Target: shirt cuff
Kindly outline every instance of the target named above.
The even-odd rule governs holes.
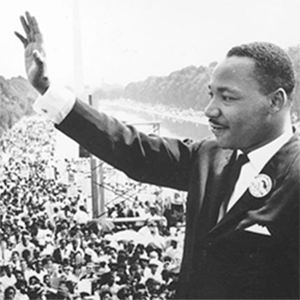
[[[76,98],[74,94],[69,90],[60,86],[53,84],[52,83],[44,95],[38,97],[36,101],[33,106],[33,109],[39,114],[43,115],[46,119],[50,120],[56,124],[60,124],[66,117],[70,112],[75,104]]]

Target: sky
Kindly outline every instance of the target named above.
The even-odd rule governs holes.
[[[51,80],[73,87],[79,82],[92,88],[99,87],[104,83],[113,83],[125,85],[131,82],[144,80],[150,76],[167,76],[172,72],[190,66],[206,66],[212,62],[221,60],[232,46],[255,41],[266,41],[275,43],[284,48],[300,44],[300,0],[104,0],[1,0],[0,21],[1,52],[0,61],[0,75],[8,79],[20,75],[26,77],[23,58],[23,46],[14,35],[14,31],[23,32],[19,18],[26,10],[36,17],[44,36],[47,59]]]

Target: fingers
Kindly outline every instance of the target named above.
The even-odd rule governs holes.
[[[35,34],[34,31],[34,26],[32,20],[32,18],[29,12],[25,12],[25,17],[26,15],[27,22],[29,29],[29,41],[35,42],[34,41]]]
[[[28,44],[28,40],[20,34],[18,32],[14,32],[15,35],[20,39],[24,46],[24,48],[26,48]]]
[[[27,40],[27,44],[31,42],[42,42],[42,35],[39,28],[38,24],[34,16],[31,16],[29,12],[25,12],[25,17],[23,16],[20,17],[20,20],[24,30],[26,34]],[[23,43],[24,45],[24,40],[19,36],[21,35],[17,35],[18,37]]]
[[[33,15],[32,20],[32,26],[35,33],[35,34],[39,34],[41,33],[39,27],[38,23],[37,22],[35,17]]]
[[[30,36],[30,29],[24,17],[22,16],[21,15],[20,20],[22,25],[28,39]]]
[[[43,38],[39,28],[39,26],[37,22],[35,17],[32,17],[32,21],[33,31],[35,36],[35,40],[38,42],[42,43],[43,42]]]

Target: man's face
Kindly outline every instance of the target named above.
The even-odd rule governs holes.
[[[151,234],[155,234],[156,232],[156,228],[157,226],[155,222],[150,222],[148,225],[149,231],[150,229]]]
[[[16,273],[15,277],[16,275],[16,280],[19,281],[24,279],[24,275],[21,273],[20,272]]]
[[[48,274],[44,276],[44,282],[46,285],[50,284],[50,277]]]
[[[16,261],[20,258],[19,257],[18,253],[14,252],[12,255],[12,261]]]
[[[25,284],[21,284],[23,285],[20,285],[19,289],[23,295],[24,294],[27,292],[27,286]]]
[[[61,249],[64,249],[66,245],[66,241],[67,240],[63,239],[60,241],[60,245]]]
[[[22,270],[26,270],[27,266],[27,264],[25,260],[22,260],[20,264]]]
[[[7,295],[6,299],[9,300],[13,300],[15,296],[15,292],[13,288],[10,288],[9,291],[8,290],[6,297]]]
[[[89,274],[91,274],[93,269],[93,265],[91,264],[87,264],[86,268],[86,272]]]
[[[26,234],[22,236],[22,239],[23,245],[27,246],[29,242],[30,237]]]
[[[211,101],[206,108],[205,113],[209,120],[212,132],[215,136],[217,141],[222,148],[240,149],[247,153],[269,142],[270,137],[272,130],[270,123],[270,99],[261,93],[259,84],[255,78],[254,73],[255,62],[251,58],[234,56],[225,59],[222,63],[219,64],[213,73],[209,87],[211,97]]]

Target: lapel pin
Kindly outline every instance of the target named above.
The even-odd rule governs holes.
[[[249,190],[250,194],[255,197],[257,198],[261,198],[265,196],[271,191],[272,187],[272,181],[270,177],[268,175],[264,174],[259,174],[253,181],[250,185]]]

